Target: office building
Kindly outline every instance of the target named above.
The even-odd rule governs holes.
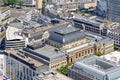
[[[23,1],[23,5],[27,6],[31,6],[31,7],[36,5],[36,1],[34,0],[20,0]]]
[[[98,0],[97,3],[97,8],[98,12],[97,10],[98,15],[105,18],[106,16],[107,18],[107,8],[108,10],[107,5],[107,0]]]
[[[120,36],[119,38],[120,32],[120,24],[118,23],[113,23],[108,26],[107,36],[115,41],[114,42],[114,44],[117,45],[115,46],[119,48],[120,46]]]
[[[49,18],[39,14],[38,12],[31,11],[29,12],[25,15],[17,18],[15,21],[10,23],[7,27],[8,27],[6,31],[6,39],[5,44],[6,48],[17,49],[21,49],[29,44],[32,45],[40,43],[41,44],[46,41],[46,38],[47,40],[49,36],[49,32],[58,29],[56,28],[60,28],[64,26],[64,25],[68,25],[70,23],[62,20],[59,20],[55,19],[57,20],[51,19]]]
[[[0,7],[0,24],[1,22],[1,21],[6,19],[10,17],[11,13],[10,8],[8,7]]]
[[[45,65],[39,61],[41,59],[38,57],[36,57],[36,54],[34,55],[27,53],[26,52],[21,50],[17,51],[12,49],[6,49],[5,51],[1,52],[0,53],[4,54],[6,56],[5,60],[6,64],[5,62],[6,67],[5,65],[6,72],[5,72],[6,74],[10,79],[11,80],[11,79],[16,80],[54,80],[52,79],[61,80],[71,80],[71,79],[59,73],[58,73],[50,68],[48,67],[50,66]]]
[[[120,52],[118,51],[114,51],[112,52],[111,52],[105,55],[101,56],[101,58],[102,58],[115,63],[118,65],[120,65]]]
[[[114,46],[114,42],[113,40],[106,37],[102,36],[92,33],[88,32],[80,31],[80,29],[73,27],[68,27],[64,28],[60,30],[61,29],[54,31],[56,32],[51,33],[50,36],[49,40],[46,42],[50,45],[54,46],[58,48],[58,50],[63,51],[66,53],[67,53],[67,57],[68,63],[70,62],[74,62],[79,59],[85,57],[83,56],[88,56],[92,55],[96,52],[99,52],[106,53],[110,52],[114,50],[113,48]],[[75,35],[77,36],[74,36]]]
[[[98,57],[96,56],[93,56],[86,58],[78,61],[74,63],[72,67],[70,67],[68,72],[68,76],[76,80],[118,80],[116,79],[120,78],[120,66],[117,65],[112,62],[106,60]]]
[[[27,54],[33,57],[42,63],[48,66],[53,69],[56,69],[61,67],[62,66],[67,64],[68,63],[74,62],[79,59],[84,58],[86,56],[90,56],[94,54],[96,52],[101,52],[105,54],[106,53],[113,51],[114,44],[113,40],[110,39],[106,37],[104,37],[90,33],[87,32],[85,33],[77,28],[73,27],[65,27],[60,29],[58,29],[50,32],[50,37],[44,42],[42,44],[37,42],[37,43],[32,45],[30,44],[25,48],[23,48],[22,52],[25,54]],[[77,36],[74,36],[75,35]]]
[[[6,35],[5,46],[7,48],[16,49],[20,49],[24,47],[25,47],[25,38],[23,36],[22,30],[24,26],[23,25],[22,23],[11,23],[8,27],[6,31]]]
[[[0,72],[5,73],[6,71],[6,59],[5,61],[6,56],[3,54],[1,50],[0,51]]]
[[[120,7],[119,4],[120,6],[120,0],[108,0],[108,14],[107,12],[108,16],[107,15],[108,19],[109,20],[115,22],[119,22],[120,24],[120,9],[119,11]]]
[[[107,34],[107,27],[105,27],[105,24],[100,22],[94,21],[96,20],[91,20],[87,18],[78,17],[80,18],[75,18],[73,19],[74,25],[74,26],[83,30],[89,31],[92,32],[103,35],[104,36],[108,35]]]
[[[39,47],[29,46],[28,48],[24,48],[23,50],[24,54],[28,54],[32,56],[32,57],[36,59],[42,63],[48,66],[53,69],[55,69],[59,68],[63,65],[66,65],[67,63],[66,57],[64,53],[61,51],[57,51],[56,47],[55,47],[45,44],[40,45],[39,43]]]

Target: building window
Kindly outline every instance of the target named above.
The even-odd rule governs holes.
[[[78,58],[78,54],[76,54],[76,58]]]
[[[71,57],[71,61],[72,63],[72,59]]]
[[[90,50],[88,50],[88,54],[90,54]]]
[[[82,52],[82,56],[84,56],[84,52]]]
[[[79,53],[79,57],[81,57],[81,53]]]

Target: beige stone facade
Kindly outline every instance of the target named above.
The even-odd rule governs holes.
[[[79,5],[79,2],[67,2],[69,3],[61,4],[60,3],[60,8],[65,9],[63,10],[73,11],[77,10]]]
[[[69,54],[67,58],[68,58],[68,63],[74,62],[78,60],[78,59],[82,59],[83,58],[94,54],[95,52],[94,47],[92,46],[88,46],[88,47],[81,49],[75,51]]]
[[[52,40],[48,40],[48,44],[55,47],[59,48],[61,50],[65,50],[70,49],[74,47],[78,46],[87,42],[87,38],[83,38],[83,39],[76,40],[76,41],[65,44],[60,43]]]
[[[62,66],[66,65],[67,63],[67,59],[66,58],[63,58],[56,60],[50,63],[49,65],[52,69],[56,69],[61,67]]]
[[[73,51],[67,53],[67,50],[78,47],[79,45],[79,47],[84,45],[88,42],[87,38],[84,38],[70,43],[64,44],[60,43],[50,40],[49,39],[48,44],[58,48],[58,50],[60,50],[66,52],[67,56],[66,59],[67,63],[75,62],[76,60],[81,59],[88,56],[93,55],[94,55],[95,52],[108,53],[114,50],[114,41],[113,40],[106,42],[101,43],[103,42],[100,43],[98,42],[97,41],[95,45],[89,45],[89,44],[86,46]],[[62,65],[61,62],[60,64]],[[64,58],[63,60],[65,60]],[[53,66],[53,63],[52,64]]]

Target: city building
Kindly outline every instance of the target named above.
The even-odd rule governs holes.
[[[31,7],[36,5],[36,0],[20,0],[23,1],[23,5],[27,6],[31,6]]]
[[[9,77],[14,79],[17,80],[24,80],[35,79],[41,80],[41,77],[44,78],[44,76],[39,76],[40,72],[40,66],[44,66],[45,65],[52,69],[56,69],[61,67],[62,66],[67,64],[68,63],[74,62],[87,56],[90,56],[97,52],[106,53],[108,53],[114,50],[114,41],[104,36],[101,36],[93,33],[81,31],[79,28],[76,28],[72,26],[69,26],[67,27],[64,26],[59,28],[51,30],[50,29],[48,30],[50,34],[48,39],[47,39],[44,41],[41,39],[43,42],[39,41],[36,42],[36,43],[33,41],[34,44],[27,44],[27,46],[22,49],[15,50],[14,48],[6,48],[5,52],[4,52],[6,56],[6,73]],[[45,35],[43,38],[42,36],[43,40],[45,36],[46,39]],[[38,28],[37,30],[39,31]],[[43,73],[46,74],[48,73]],[[16,37],[15,35],[14,37]],[[54,74],[53,72],[52,74]],[[75,35],[77,36],[74,36]],[[20,38],[21,40],[21,37]]]
[[[5,72],[8,77],[9,75],[10,80],[13,80],[11,79],[16,80],[54,80],[52,79],[61,80],[71,80],[71,79],[59,73],[58,73],[50,68],[48,67],[50,66],[45,65],[39,61],[40,59],[39,57],[35,57],[36,53],[35,55],[29,54],[24,51],[24,52],[21,50],[17,51],[12,49],[6,49],[5,51],[1,52],[0,53],[0,54],[4,54],[5,56],[5,64],[4,62],[5,66],[6,72]]]
[[[23,51],[26,55],[26,52],[28,54],[42,63],[48,66],[53,69],[55,69],[59,68],[63,65],[66,65],[67,63],[66,57],[64,53],[61,51],[57,51],[56,47],[55,47],[45,44],[44,44],[40,46],[39,44],[40,47],[29,46],[28,48],[24,48]]]
[[[82,8],[88,9],[92,8],[90,9],[96,9],[97,4],[97,0],[88,0],[88,3],[87,0],[84,4],[84,7]]]
[[[107,36],[115,41],[114,42],[114,43],[118,49],[120,46],[120,36],[119,38],[120,32],[120,24],[118,23],[112,23],[108,26],[106,27],[108,27]]]
[[[79,3],[77,2],[66,2],[68,3],[64,3],[59,5],[61,9],[62,8],[63,10],[70,11],[76,11],[78,9],[79,5]]]
[[[111,52],[105,55],[101,56],[101,58],[111,61],[117,64],[118,65],[120,65],[120,52],[118,51],[114,51],[112,52]]]
[[[11,13],[10,8],[8,7],[0,7],[0,24],[1,22],[1,21],[6,19],[10,17]]]
[[[83,8],[87,8],[85,9],[91,8],[95,8],[97,5],[97,0],[48,0],[48,3],[51,4],[55,4],[61,8],[65,10],[72,11],[76,10],[80,8],[82,9]]]
[[[0,49],[0,72],[5,73],[6,71],[6,60],[5,59],[6,57]]]
[[[64,75],[59,73],[54,70],[51,70],[48,66],[42,65],[44,66],[40,66],[37,70],[39,70],[40,73],[39,76],[41,79],[42,80],[72,80],[72,79]]]
[[[56,28],[60,28],[64,26],[65,25],[67,25],[71,23],[62,20],[56,19],[51,19],[42,15],[41,15],[37,12],[31,11],[26,14],[26,15],[18,17],[17,19],[9,24],[8,24],[7,28],[8,27],[6,31],[6,37],[5,46],[6,48],[21,49],[29,44],[30,45],[38,44],[39,43],[41,44],[46,41],[46,38],[47,40],[49,36],[49,32],[58,29]]]
[[[58,48],[58,50],[63,51],[66,53],[67,53],[67,57],[68,63],[70,62],[74,62],[79,59],[85,57],[83,56],[88,56],[92,55],[96,52],[99,52],[106,53],[110,52],[114,50],[113,48],[114,46],[114,42],[113,40],[106,37],[102,36],[92,33],[88,32],[80,31],[80,29],[73,27],[67,27],[62,29],[56,30],[57,31],[51,33],[50,36],[49,41],[48,39],[47,44],[54,46]],[[77,36],[74,36],[75,35]]]
[[[6,31],[6,35],[5,46],[7,48],[16,49],[20,49],[24,47],[25,47],[25,38],[23,36],[22,30],[24,26],[23,25],[22,23],[11,23],[8,27]]]
[[[74,63],[72,67],[70,67],[68,72],[68,76],[76,80],[118,80],[116,79],[120,78],[120,66],[119,66],[112,62],[105,59],[103,59],[99,57],[95,56],[91,56],[91,57],[86,58],[78,61]]]
[[[107,5],[107,0],[98,0],[97,5],[97,12],[99,16],[106,18],[107,16],[107,8],[108,10]]]
[[[74,26],[83,30],[89,31],[92,32],[103,35],[104,36],[108,35],[107,34],[107,28],[104,23],[99,22],[94,20],[91,20],[87,18],[78,17],[80,18],[74,18],[73,21],[74,22]]]
[[[115,22],[119,22],[120,24],[120,11],[119,10],[120,6],[118,5],[120,5],[120,1],[118,0],[113,0],[115,1],[111,0],[108,0],[108,14],[107,12],[108,16],[107,15],[108,20]]]
[[[59,28],[54,31],[50,31],[50,35],[49,39],[45,39],[47,40],[42,42],[39,41],[33,44],[28,44],[27,47],[23,48],[21,51],[22,54],[27,55],[33,58],[37,59],[37,61],[41,62],[41,63],[46,65],[53,69],[56,69],[61,67],[62,66],[67,64],[68,63],[74,62],[79,59],[84,58],[86,56],[90,56],[94,54],[96,52],[100,52],[105,54],[106,53],[113,51],[114,45],[114,41],[106,37],[97,35],[96,34],[80,31],[80,29],[74,27],[68,26],[69,27],[65,27]],[[74,36],[75,35],[77,36]]]
[[[107,20],[103,20],[98,18],[92,19],[94,20],[90,19],[88,18],[90,17],[84,17],[86,18],[79,17],[81,18],[74,18],[73,20],[75,28],[76,27],[81,29],[82,30],[88,31],[99,34],[105,36],[106,36],[114,40],[114,42],[115,46],[119,48],[120,46],[120,41],[119,37],[120,31],[120,24],[116,22],[112,22]]]

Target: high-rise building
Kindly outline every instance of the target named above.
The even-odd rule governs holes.
[[[108,17],[107,15],[108,19],[109,20],[117,22],[120,22],[120,0],[108,0]]]

